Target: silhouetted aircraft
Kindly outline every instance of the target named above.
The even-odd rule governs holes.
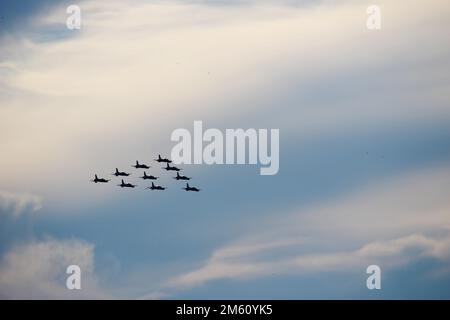
[[[167,188],[158,185],[154,185],[154,184],[152,181],[152,185],[151,187],[147,187],[146,189],[157,190],[164,190]]]
[[[120,172],[116,167],[116,170],[114,174],[116,176],[128,176],[131,174],[124,172]]]
[[[173,166],[170,166],[168,162],[166,165],[167,166],[162,168],[168,171],[178,171],[182,170],[178,168]]]
[[[139,163],[136,159],[136,164],[132,167],[135,167],[137,169],[149,169],[150,167],[144,164],[139,164]]]
[[[156,159],[154,160],[161,163],[162,162],[171,163],[172,161],[166,158],[161,158],[160,154],[159,156],[158,154],[158,159]]]
[[[125,187],[129,188],[133,188],[137,186],[130,183],[124,183],[124,181],[122,178],[121,183],[120,185],[117,185],[123,188]]]
[[[150,175],[148,176],[144,170],[144,176],[140,177],[143,178],[141,179],[148,180],[146,179],[155,180],[159,178],[152,175]]]
[[[188,177],[181,175],[180,176],[178,172],[177,171],[177,176],[173,178],[175,179],[178,180],[190,180],[191,178],[192,177]]]
[[[193,191],[198,192],[201,190],[195,187],[190,187],[188,183],[187,183],[185,188],[182,188],[187,191]]]
[[[91,180],[92,182],[97,183],[106,183],[111,180],[109,180],[102,178],[98,178],[97,174],[95,174],[95,176],[94,180]]]

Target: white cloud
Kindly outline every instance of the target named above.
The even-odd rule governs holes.
[[[369,264],[379,264],[386,270],[425,258],[438,259],[445,264],[450,265],[450,187],[450,168],[445,167],[412,174],[390,180],[326,205],[309,209],[299,209],[289,214],[278,213],[276,218],[271,217],[255,226],[246,234],[232,243],[212,252],[211,257],[196,269],[181,274],[170,279],[167,284],[170,291],[176,288],[195,286],[215,279],[248,279],[273,274],[298,274],[324,272],[363,272]]]
[[[16,217],[26,212],[33,212],[37,211],[41,209],[43,200],[40,196],[35,195],[27,193],[14,193],[2,190],[0,190],[0,213],[9,213]]]
[[[178,276],[169,281],[169,286],[173,287],[196,286],[211,280],[224,279],[244,279],[267,276],[273,273],[282,274],[297,274],[327,272],[353,272],[359,269],[361,273],[369,264],[378,264],[386,268],[403,265],[415,260],[429,257],[448,261],[450,254],[450,232],[440,237],[433,236],[429,237],[419,234],[414,234],[400,238],[384,241],[369,243],[357,250],[328,253],[306,254],[295,256],[286,256],[279,258],[259,259],[255,252],[248,252],[244,255],[223,256],[216,252],[210,260],[201,268]],[[227,247],[226,250],[234,249],[239,252],[240,246],[233,247]],[[277,252],[264,252],[273,254]]]
[[[270,117],[295,130],[294,134],[304,137],[309,134],[377,122],[386,125],[386,121],[403,121],[410,118],[445,119],[449,117],[448,102],[448,43],[441,40],[447,35],[449,6],[447,0],[419,1],[383,1],[383,27],[380,33],[368,33],[365,27],[365,4],[355,1],[306,7],[289,7],[272,2],[258,5],[253,2],[238,7],[170,2],[82,2],[83,26],[81,31],[63,39],[40,42],[30,38],[1,38],[0,44],[2,48],[0,70],[0,173],[2,180],[19,187],[26,185],[50,193],[63,203],[62,195],[78,193],[86,203],[91,196],[86,185],[93,168],[113,168],[119,157],[145,150],[141,155],[150,157],[157,146],[166,146],[170,136],[161,135],[162,130],[175,128],[186,119],[195,117],[220,119],[227,115],[258,112],[259,104],[315,84],[325,86],[343,74],[355,72],[377,75],[379,70],[393,69],[400,77],[385,77],[385,84],[326,103],[317,100],[294,103],[296,113],[278,112]],[[438,229],[449,225],[448,211],[449,172],[445,170],[422,177],[414,176],[397,184],[385,185],[320,208],[295,210],[293,214],[262,223],[258,231],[247,235],[233,244],[217,249],[200,268],[173,278],[170,283],[192,285],[223,277],[238,278],[257,276],[274,271],[291,272],[353,267],[357,258],[380,258],[383,262],[403,256],[405,262],[423,255],[445,259],[448,238],[435,235]],[[16,298],[32,295],[50,297],[68,294],[55,277],[72,257],[82,260],[89,271],[93,268],[93,248],[86,244],[48,241],[19,247],[4,256],[1,269],[1,288]],[[38,197],[0,195],[0,206],[18,214],[25,208],[40,208]],[[65,29],[65,10],[58,10],[35,21],[37,33],[50,24],[59,24]],[[405,252],[406,248],[416,248],[414,257]],[[320,90],[309,95],[323,96],[327,93]],[[50,265],[45,259],[64,262]],[[165,295],[159,292],[149,297]]]
[[[0,39],[2,47],[9,48],[2,56],[0,75],[1,106],[0,111],[0,174],[20,189],[26,184],[57,196],[62,201],[75,192],[84,192],[87,175],[101,168],[109,168],[104,173],[109,174],[115,163],[130,160],[120,158],[125,154],[134,154],[138,157],[149,158],[155,156],[153,150],[166,150],[171,130],[185,124],[186,119],[221,119],[243,113],[257,114],[261,104],[270,101],[276,106],[283,96],[295,93],[316,83],[324,83],[350,72],[372,72],[379,69],[391,69],[393,62],[404,61],[409,62],[392,82],[405,85],[403,90],[382,88],[384,93],[364,92],[330,103],[319,101],[296,101],[292,108],[299,116],[293,116],[292,112],[277,112],[271,118],[291,129],[290,134],[301,134],[305,137],[312,132],[322,132],[377,121],[402,121],[410,118],[421,119],[425,113],[428,118],[439,119],[449,116],[448,110],[440,106],[447,101],[448,81],[442,70],[447,70],[446,59],[438,59],[449,50],[448,45],[432,35],[441,34],[448,29],[448,20],[440,18],[448,11],[447,1],[433,0],[424,5],[421,1],[408,1],[407,11],[402,3],[389,1],[383,3],[383,30],[371,35],[365,28],[365,6],[359,1],[348,1],[341,4],[332,4],[327,1],[311,6],[290,6],[273,2],[250,2],[237,6],[213,6],[200,3],[134,1],[129,3],[82,1],[83,28],[66,38],[41,42],[28,37]],[[46,26],[57,23],[65,28],[66,11],[60,8],[36,20],[36,33],[46,34]],[[68,178],[72,182],[64,188],[58,187]],[[85,193],[85,201],[91,200],[90,193]],[[426,104],[408,102],[428,100]]]
[[[77,240],[58,241],[53,239],[44,241],[34,242],[18,246],[12,249],[3,256],[0,265],[0,297],[11,299],[66,299],[89,298],[108,298],[106,294],[98,288],[97,278],[94,272],[94,248],[92,244]],[[81,290],[67,290],[66,285],[66,280],[68,276],[65,272],[67,267],[73,263],[81,267]]]

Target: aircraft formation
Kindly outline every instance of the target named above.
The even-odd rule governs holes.
[[[171,165],[172,161],[166,158],[162,158],[159,154],[158,158],[153,160],[159,163],[165,163],[165,166],[160,167],[168,172],[171,171],[175,171],[177,175],[172,178],[178,181],[189,181],[193,177],[188,177],[183,175],[179,173],[181,169],[175,166]],[[149,175],[144,171],[143,176],[139,177],[144,180],[152,180],[151,186],[145,188],[153,191],[155,190],[162,191],[168,188],[154,183],[154,181],[160,177]],[[111,174],[116,177],[128,177],[132,174],[124,171],[121,171],[117,168],[115,168],[115,172]],[[131,183],[124,182],[124,178],[121,178],[121,183],[116,186],[123,188],[134,188],[138,186]],[[145,170],[150,169],[150,165],[143,164],[136,160],[136,164],[132,165],[135,169],[143,169]],[[188,182],[185,187],[181,189],[190,192],[198,192],[201,190],[199,188],[190,186]],[[92,182],[97,183],[108,183],[110,179],[99,178],[96,173]]]

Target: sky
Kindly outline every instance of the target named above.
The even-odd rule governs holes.
[[[11,1],[0,1],[0,299],[450,299],[450,47],[448,40],[450,5],[447,0],[242,1]],[[158,154],[169,156],[175,143],[169,138],[176,128],[192,130],[195,119],[203,121],[204,128],[280,129],[279,173],[262,177],[256,165],[182,165],[182,173],[193,178],[190,183],[201,188],[200,193],[186,192],[153,160]],[[161,177],[157,182],[168,187],[163,193],[146,190],[141,171],[131,167],[137,159],[152,166],[147,172]],[[74,263],[82,269],[82,290],[66,289],[66,268]],[[381,30],[367,30],[367,7],[376,3],[381,9]],[[81,29],[68,30],[66,6],[76,3],[81,9]],[[368,265],[381,267],[381,290],[369,290],[366,286]],[[116,167],[133,173],[129,180],[139,186],[130,191],[116,186],[121,181],[111,175]],[[113,180],[106,184],[92,184],[94,174]]]

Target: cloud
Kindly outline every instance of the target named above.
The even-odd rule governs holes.
[[[358,1],[347,1],[342,4],[332,4],[327,1],[311,6],[291,6],[274,2],[246,2],[238,6],[213,6],[202,3],[132,1],[126,2],[81,1],[83,24],[80,32],[68,32],[65,28],[66,12],[60,8],[35,18],[35,33],[44,33],[49,39],[43,41],[27,34],[13,38],[5,36],[0,40],[2,46],[9,49],[2,56],[0,75],[1,106],[0,110],[1,146],[0,173],[19,188],[27,184],[63,198],[71,199],[70,194],[85,191],[85,178],[95,168],[114,167],[114,162],[130,161],[121,158],[125,153],[147,158],[155,155],[149,150],[166,149],[171,131],[196,119],[221,121],[244,114],[256,115],[262,105],[269,104],[273,115],[269,120],[279,124],[291,135],[301,135],[305,138],[312,132],[326,132],[381,121],[404,121],[411,118],[422,120],[424,114],[434,119],[449,117],[447,109],[441,106],[447,102],[448,81],[442,71],[448,68],[445,59],[438,58],[450,48],[437,37],[428,37],[447,29],[447,20],[440,18],[448,7],[446,1],[435,0],[424,6],[421,1],[410,1],[407,14],[402,3],[387,2],[382,5],[386,13],[382,32],[370,35],[365,28],[365,6]],[[379,88],[376,92],[366,88],[342,87],[347,74],[367,74],[366,79],[389,77],[390,88],[379,82],[362,84]],[[61,27],[53,35],[47,28],[55,25]],[[68,178],[72,183],[64,188],[58,188]],[[295,95],[294,103],[283,99]],[[373,70],[395,70],[384,74]],[[90,194],[85,194],[85,201],[92,200]],[[330,92],[332,86],[343,92]],[[428,100],[426,105],[412,102]],[[67,172],[67,163],[71,163],[71,171]],[[403,60],[401,67],[392,67]],[[418,47],[417,42],[428,43]]]
[[[66,299],[89,298],[104,298],[109,297],[98,288],[97,280],[94,270],[94,245],[78,240],[59,240],[49,239],[44,241],[28,243],[13,248],[3,256],[0,265],[0,297],[10,299]],[[66,285],[66,268],[73,263],[81,267],[81,290],[67,290]]]
[[[7,182],[18,189],[37,190],[63,208],[60,212],[87,212],[79,208],[90,201],[103,201],[101,192],[113,196],[109,188],[90,193],[87,177],[100,170],[99,174],[108,175],[115,166],[129,166],[129,155],[152,160],[154,150],[166,150],[171,130],[191,124],[194,119],[212,120],[221,125],[233,127],[243,119],[263,119],[264,123],[282,125],[283,137],[304,141],[316,134],[358,134],[358,130],[372,125],[379,131],[405,122],[411,127],[449,119],[448,42],[442,41],[448,29],[448,0],[409,1],[407,7],[399,1],[382,1],[383,30],[372,34],[365,29],[365,4],[358,0],[297,7],[271,2],[245,1],[239,6],[212,6],[202,3],[130,1],[81,1],[83,24],[79,33],[65,30],[66,12],[60,8],[35,19],[34,31],[1,36],[0,91],[0,185]],[[404,256],[405,261],[424,256],[444,258],[438,244],[447,241],[437,235],[439,228],[448,225],[448,170],[424,177],[412,176],[410,180],[384,185],[316,208],[280,208],[276,218],[260,222],[235,242],[211,252],[211,257],[194,268],[172,278],[170,284],[195,285],[219,278],[240,279],[280,271],[285,273],[324,268],[344,268],[347,260],[351,267],[356,258],[376,257],[389,262],[391,255]],[[1,272],[16,277],[2,277],[2,287],[10,288],[15,297],[35,292],[38,297],[69,294],[59,287],[61,283],[46,271],[52,269],[40,257],[68,261],[69,256],[57,248],[68,247],[91,258],[86,260],[87,270],[93,263],[93,251],[80,244],[59,243],[50,251],[52,240],[18,247],[4,257]],[[42,275],[43,282],[32,278],[25,266],[33,257],[31,248],[39,251],[35,272]],[[35,288],[28,293],[20,274]],[[163,297],[165,292],[155,291],[150,297]],[[74,211],[65,201],[77,203]],[[8,199],[8,208],[15,208]],[[391,254],[387,249],[397,247]],[[60,264],[56,273],[62,274]]]
[[[257,278],[273,274],[291,274],[298,275],[308,273],[333,272],[352,272],[356,270],[364,270],[369,264],[377,264],[389,270],[422,259],[435,259],[450,266],[450,221],[449,213],[450,168],[442,167],[391,179],[331,203],[313,208],[296,210],[292,213],[277,214],[277,218],[272,217],[260,222],[235,242],[215,250],[209,259],[197,268],[173,277],[167,283],[167,287],[171,290],[199,285],[216,279],[232,279],[237,280]]]
[[[450,231],[444,236],[439,237],[416,234],[390,240],[370,243],[357,250],[345,252],[313,254],[307,254],[296,256],[262,260],[253,252],[248,252],[244,255],[238,254],[230,256],[224,256],[219,252],[214,253],[212,258],[201,268],[178,276],[170,280],[169,286],[180,287],[199,285],[208,281],[220,279],[246,279],[266,276],[274,273],[281,274],[299,274],[325,272],[350,272],[357,269],[362,270],[370,264],[378,264],[386,268],[403,265],[422,258],[433,258],[450,262]],[[238,246],[233,248],[227,247],[227,251],[233,250],[238,252],[242,249]]]
[[[41,209],[43,201],[41,197],[36,195],[25,193],[12,193],[4,190],[0,190],[0,213],[9,213],[16,217],[17,217],[24,213],[29,212],[35,212]]]

